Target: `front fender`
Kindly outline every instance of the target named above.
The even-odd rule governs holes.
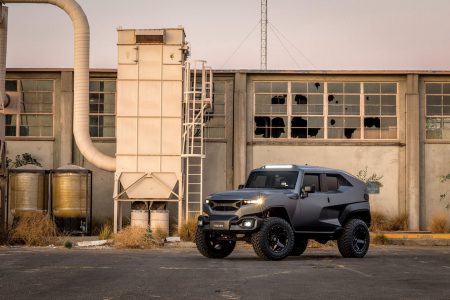
[[[352,217],[358,217],[360,218],[367,223],[368,226],[370,226],[371,220],[370,213],[370,209],[369,202],[365,201],[364,202],[360,202],[347,205],[345,209],[342,212],[339,217],[339,221],[341,225],[344,225],[347,220]]]

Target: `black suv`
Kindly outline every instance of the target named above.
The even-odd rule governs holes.
[[[246,183],[237,190],[212,194],[206,198],[203,208],[204,214],[199,216],[196,237],[196,245],[201,254],[210,258],[224,258],[233,252],[237,240],[243,240],[252,244],[257,256],[267,260],[281,260],[290,255],[295,256],[301,255],[305,251],[309,239],[313,239],[321,243],[325,243],[330,240],[337,240],[339,250],[343,257],[364,257],[368,250],[370,240],[368,228],[371,220],[368,195],[365,183],[344,171],[328,168],[297,165],[266,165],[251,172]]]

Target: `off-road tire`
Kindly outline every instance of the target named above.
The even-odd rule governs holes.
[[[370,240],[369,231],[367,226],[365,222],[359,219],[350,219],[345,225],[342,233],[337,242],[339,251],[343,257],[348,258],[361,258],[365,256],[369,248]]]
[[[295,236],[290,224],[283,219],[275,217],[271,217],[264,220],[259,230],[253,234],[251,240],[255,253],[261,258],[265,260],[281,260],[287,257],[292,251],[295,241]],[[277,240],[273,240],[275,237]],[[283,247],[277,245],[283,245]]]
[[[294,246],[290,254],[288,255],[293,256],[299,256],[303,254],[307,247],[308,243],[308,239],[299,237],[296,237]]]
[[[198,251],[204,256],[208,258],[212,258],[217,259],[224,258],[231,254],[235,248],[236,242],[234,241],[224,241],[214,239],[212,232],[202,230],[201,228],[197,228],[196,232],[195,241]]]

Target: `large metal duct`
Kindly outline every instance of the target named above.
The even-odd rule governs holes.
[[[73,131],[76,143],[80,151],[88,161],[97,167],[109,171],[115,171],[115,158],[104,154],[97,149],[92,142],[89,133],[89,105],[88,101],[89,97],[89,55],[90,33],[87,17],[77,2],[73,0],[0,0],[4,3],[38,3],[55,5],[65,11],[70,17],[72,21],[74,30],[74,106]],[[5,66],[0,66],[0,69]]]

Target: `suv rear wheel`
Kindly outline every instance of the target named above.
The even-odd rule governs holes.
[[[266,260],[281,260],[287,257],[291,252],[294,246],[295,240],[294,233],[289,223],[283,219],[275,217],[271,217],[266,219],[265,219],[259,231],[253,234],[251,240],[254,250],[259,257]]]
[[[235,241],[219,240],[214,237],[214,232],[204,231],[198,227],[196,231],[195,241],[197,248],[202,255],[208,258],[224,258],[232,253],[235,247],[236,243]]]
[[[365,256],[368,250],[370,242],[369,230],[365,222],[359,219],[352,219],[347,222],[341,235],[338,240],[338,248],[342,256],[346,258],[361,258]]]

